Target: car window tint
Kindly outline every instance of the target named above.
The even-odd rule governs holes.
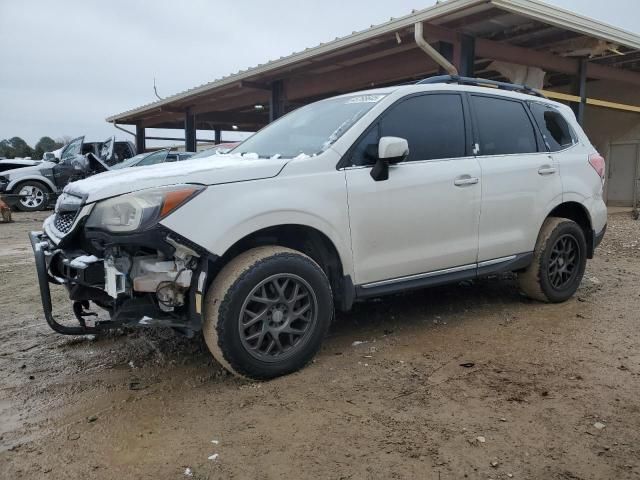
[[[368,132],[365,136],[361,138],[354,148],[351,155],[351,163],[353,166],[372,165],[376,162],[379,137],[379,127],[376,123]]]
[[[472,95],[472,101],[478,126],[480,155],[498,155],[537,152],[537,146],[534,128],[528,116],[524,106],[521,102],[492,97]]]
[[[405,138],[408,142],[410,152],[406,161],[426,160],[461,157],[465,155],[465,130],[463,109],[461,96],[456,94],[430,94],[410,97],[392,106],[382,117],[380,121],[380,135]]]
[[[550,151],[559,151],[573,144],[573,138],[570,127],[560,112],[553,108],[536,102],[530,103],[532,112],[545,141]]]

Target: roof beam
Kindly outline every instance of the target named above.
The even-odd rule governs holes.
[[[210,111],[212,112],[201,113],[197,114],[197,121],[204,121],[216,123],[234,123],[241,124],[246,123],[255,124],[268,122],[268,115],[256,113],[249,113],[222,111]]]
[[[478,23],[492,20],[501,16],[508,15],[508,13],[503,10],[493,7],[486,10],[483,10],[474,14],[463,16],[457,19],[449,21],[444,23],[443,26],[450,29],[457,29],[471,26]]]
[[[265,83],[256,82],[252,81],[243,80],[239,82],[239,87],[244,88],[249,88],[253,89],[271,91],[271,86]]]
[[[287,99],[296,100],[317,96],[379,86],[417,76],[424,76],[437,70],[437,66],[425,53],[416,49],[402,54],[371,61],[340,69],[321,75],[311,75],[297,76],[286,80]]]

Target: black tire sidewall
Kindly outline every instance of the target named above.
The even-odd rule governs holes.
[[[584,233],[580,227],[573,221],[567,220],[557,225],[547,240],[544,246],[544,250],[540,258],[539,273],[540,288],[549,301],[555,303],[565,301],[573,295],[579,286],[582,280],[586,266],[587,247]],[[578,246],[579,254],[579,258],[578,271],[572,282],[563,289],[557,289],[552,286],[548,277],[548,267],[553,247],[558,239],[558,238],[564,235],[570,235],[575,239]]]
[[[218,345],[228,363],[240,374],[255,379],[268,379],[294,372],[305,366],[317,353],[329,327],[333,313],[332,295],[329,283],[323,271],[312,261],[304,256],[293,253],[279,253],[261,260],[239,276],[226,293],[219,307],[219,319],[217,327]],[[284,273],[294,274],[304,279],[314,291],[317,303],[317,318],[312,331],[298,351],[281,362],[264,362],[252,356],[245,348],[241,341],[238,324],[243,303],[254,287],[262,281],[274,275]]]
[[[43,183],[36,181],[25,181],[18,184],[13,190],[15,194],[19,194],[22,188],[26,186],[31,186],[39,188],[43,192],[44,196],[43,203],[39,206],[34,208],[32,207],[27,207],[22,204],[19,199],[15,205],[15,208],[23,212],[31,212],[44,210],[49,202],[49,190]]]

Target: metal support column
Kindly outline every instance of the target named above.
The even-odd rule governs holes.
[[[185,112],[185,150],[188,152],[196,152],[196,136],[195,119],[195,115],[188,108]]]
[[[437,45],[436,50],[447,60],[452,63],[454,63],[454,46],[452,43],[441,41],[439,41]],[[438,74],[443,75],[448,73],[446,70],[439,66]]]
[[[468,77],[474,77],[475,61],[475,38],[471,35],[460,35],[459,48],[459,55],[454,55],[454,57],[458,57],[454,63],[460,75]]]
[[[215,128],[214,131],[214,144],[217,145],[221,143],[221,129],[219,128]]]
[[[580,97],[580,102],[577,106],[577,118],[578,122],[581,126],[583,125],[587,99],[586,85],[587,81],[587,64],[588,60],[584,58],[580,60],[579,73],[579,90],[578,94]]]
[[[136,134],[135,139],[136,145],[136,153],[139,154],[144,153],[146,149],[146,137],[145,128],[137,123],[136,128]]]
[[[583,124],[586,106],[587,95],[586,90],[586,84],[587,78],[586,74],[587,70],[587,59],[583,57],[580,61],[578,71],[571,84],[572,94],[580,97],[580,102],[572,102],[570,105],[580,125]]]
[[[269,121],[271,122],[284,115],[285,111],[285,95],[283,82],[281,80],[277,80],[271,84],[270,106],[269,113]]]

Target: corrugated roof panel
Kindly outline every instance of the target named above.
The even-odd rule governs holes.
[[[242,80],[256,79],[263,75],[275,73],[279,70],[293,66],[299,67],[311,59],[330,54],[351,47],[359,46],[380,36],[409,28],[416,22],[430,21],[437,24],[460,19],[468,15],[478,15],[481,11],[499,8],[512,14],[486,20],[486,27],[481,24],[477,27],[467,26],[480,36],[485,35],[500,28],[507,28],[517,25],[525,17],[564,29],[571,30],[632,48],[640,48],[640,36],[626,31],[535,0],[449,0],[389,21],[311,48],[247,69],[216,79],[211,82],[178,93],[165,99],[144,105],[107,118],[108,122],[115,122],[141,115],[164,106],[218,89],[227,87]]]

